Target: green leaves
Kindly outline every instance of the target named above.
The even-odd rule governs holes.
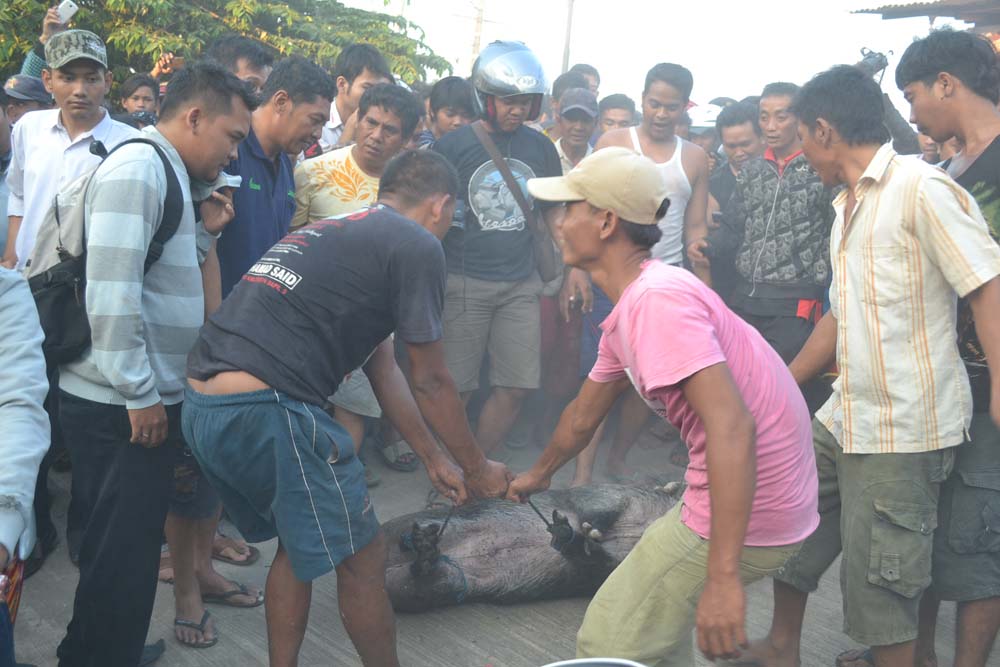
[[[270,47],[280,56],[295,53],[310,58],[330,70],[337,56],[346,45],[359,41],[369,43],[380,49],[396,74],[408,82],[451,72],[451,65],[433,52],[425,42],[425,32],[401,17],[349,8],[335,0],[290,0],[284,3],[265,0],[77,0],[80,10],[74,18],[73,27],[91,30],[106,40],[116,81],[122,81],[133,72],[149,71],[161,53],[172,52],[194,60],[214,38],[235,32],[256,39]],[[18,72],[24,57],[38,38],[48,3],[35,0],[3,0],[0,4],[0,74],[8,75]]]

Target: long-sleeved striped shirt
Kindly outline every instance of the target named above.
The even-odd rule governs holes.
[[[206,198],[215,186],[193,183],[178,153],[155,128],[149,127],[143,133],[163,148],[177,175],[185,201],[184,211],[178,230],[165,245],[161,257],[144,276],[143,271],[147,249],[162,220],[167,184],[163,165],[152,147],[140,144],[127,145],[114,153],[103,163],[92,180],[86,196],[87,264],[86,304],[94,342],[81,359],[60,368],[60,389],[93,402],[124,405],[129,409],[146,408],[162,400],[167,406],[182,401],[187,353],[197,337],[204,318],[204,294],[200,266],[212,240],[201,224],[196,224],[192,200],[192,187],[197,201]]]
[[[917,159],[900,157],[886,144],[874,157],[855,187],[857,203],[849,220],[845,221],[846,189],[833,202],[836,213],[830,243],[832,266],[831,311],[837,322],[837,363],[840,373],[830,399],[815,416],[830,429],[846,453],[875,454],[931,451],[962,444],[972,417],[972,402],[967,373],[959,352],[956,337],[956,302],[1000,274],[1000,248],[992,239],[975,200],[943,171]]]

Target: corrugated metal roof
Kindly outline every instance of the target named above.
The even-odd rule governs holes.
[[[986,28],[991,27],[1000,21],[1000,3],[996,0],[925,0],[916,2],[890,4],[854,10],[853,13],[864,14],[880,14],[885,19],[892,19],[908,17],[953,17]]]
[[[854,13],[880,13],[893,10],[930,7],[936,5],[943,5],[952,4],[944,0],[926,0],[921,2],[900,3],[885,5],[881,5],[854,10]]]

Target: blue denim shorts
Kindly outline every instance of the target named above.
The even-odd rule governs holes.
[[[275,390],[216,396],[203,395],[188,388],[182,418],[184,436],[205,475],[219,493],[230,517],[248,542],[262,542],[277,536],[288,553],[296,577],[307,582],[331,571],[342,561],[361,550],[376,537],[379,527],[364,479],[364,469],[356,457],[349,433],[320,407],[299,401]]]

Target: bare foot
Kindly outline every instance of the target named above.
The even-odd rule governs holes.
[[[773,645],[769,638],[764,638],[759,640],[752,641],[746,649],[741,649],[739,658],[732,661],[719,663],[719,664],[743,667],[801,667],[801,663],[797,655],[794,655],[792,651],[785,651]]]
[[[174,575],[171,557],[169,551],[161,551],[158,577],[158,581],[169,584],[174,583]]]
[[[574,488],[588,485],[593,481],[589,478],[580,478],[574,477],[569,486],[569,488]]]

